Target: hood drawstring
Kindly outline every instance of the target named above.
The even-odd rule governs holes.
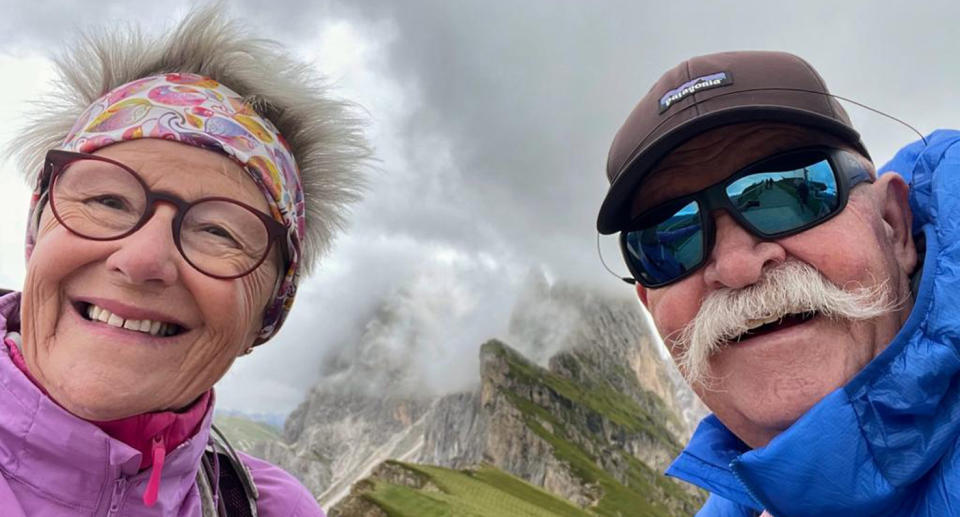
[[[151,450],[152,461],[151,472],[147,486],[143,496],[143,502],[148,507],[152,507],[156,502],[158,495],[160,480],[165,459],[166,451],[162,434],[158,434],[153,439]]]

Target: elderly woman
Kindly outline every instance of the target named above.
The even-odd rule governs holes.
[[[270,43],[248,38],[209,7],[192,14],[169,35],[153,42],[132,34],[87,37],[70,55],[60,57],[58,102],[48,103],[16,145],[35,188],[28,233],[26,282],[21,292],[0,296],[0,516],[251,515],[288,517],[323,515],[313,498],[296,480],[278,468],[248,456],[208,453],[215,384],[238,357],[275,336],[291,306],[299,278],[327,247],[342,218],[344,204],[357,198],[358,175],[368,154],[349,105],[329,99],[314,77]],[[228,470],[242,482],[224,490]]]

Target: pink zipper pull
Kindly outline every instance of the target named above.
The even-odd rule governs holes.
[[[152,507],[156,502],[158,496],[159,484],[165,459],[166,452],[162,435],[158,435],[153,438],[151,449],[152,461],[151,474],[145,491],[143,497],[144,504],[148,507]]]

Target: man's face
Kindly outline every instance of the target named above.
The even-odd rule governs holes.
[[[820,314],[798,324],[776,324],[772,330],[723,344],[707,358],[706,368],[710,381],[694,383],[693,388],[710,409],[740,438],[753,447],[763,446],[828,393],[845,384],[890,342],[910,312],[909,277],[918,260],[910,233],[910,219],[903,179],[888,173],[874,183],[862,183],[852,191],[846,208],[832,219],[803,232],[774,241],[764,241],[743,229],[723,210],[713,212],[717,239],[706,264],[693,274],[673,284],[657,289],[637,289],[676,361],[685,351],[676,338],[697,316],[703,302],[713,294],[736,291],[756,285],[772,267],[793,261],[811,266],[830,283],[844,289],[869,289],[884,284],[892,299],[903,303],[878,317],[865,320],[832,319]],[[669,200],[713,185],[753,162],[786,150],[817,144],[841,145],[825,135],[785,124],[753,123],[722,127],[696,137],[667,156],[644,182],[634,201],[633,215]]]

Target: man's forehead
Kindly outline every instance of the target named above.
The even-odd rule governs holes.
[[[798,125],[763,122],[751,122],[720,127],[700,134],[674,149],[661,160],[637,189],[632,204],[631,215],[635,216],[660,203],[704,188],[719,182],[746,166],[776,153],[811,145],[829,145],[837,147],[850,148],[843,141],[829,134]]]

